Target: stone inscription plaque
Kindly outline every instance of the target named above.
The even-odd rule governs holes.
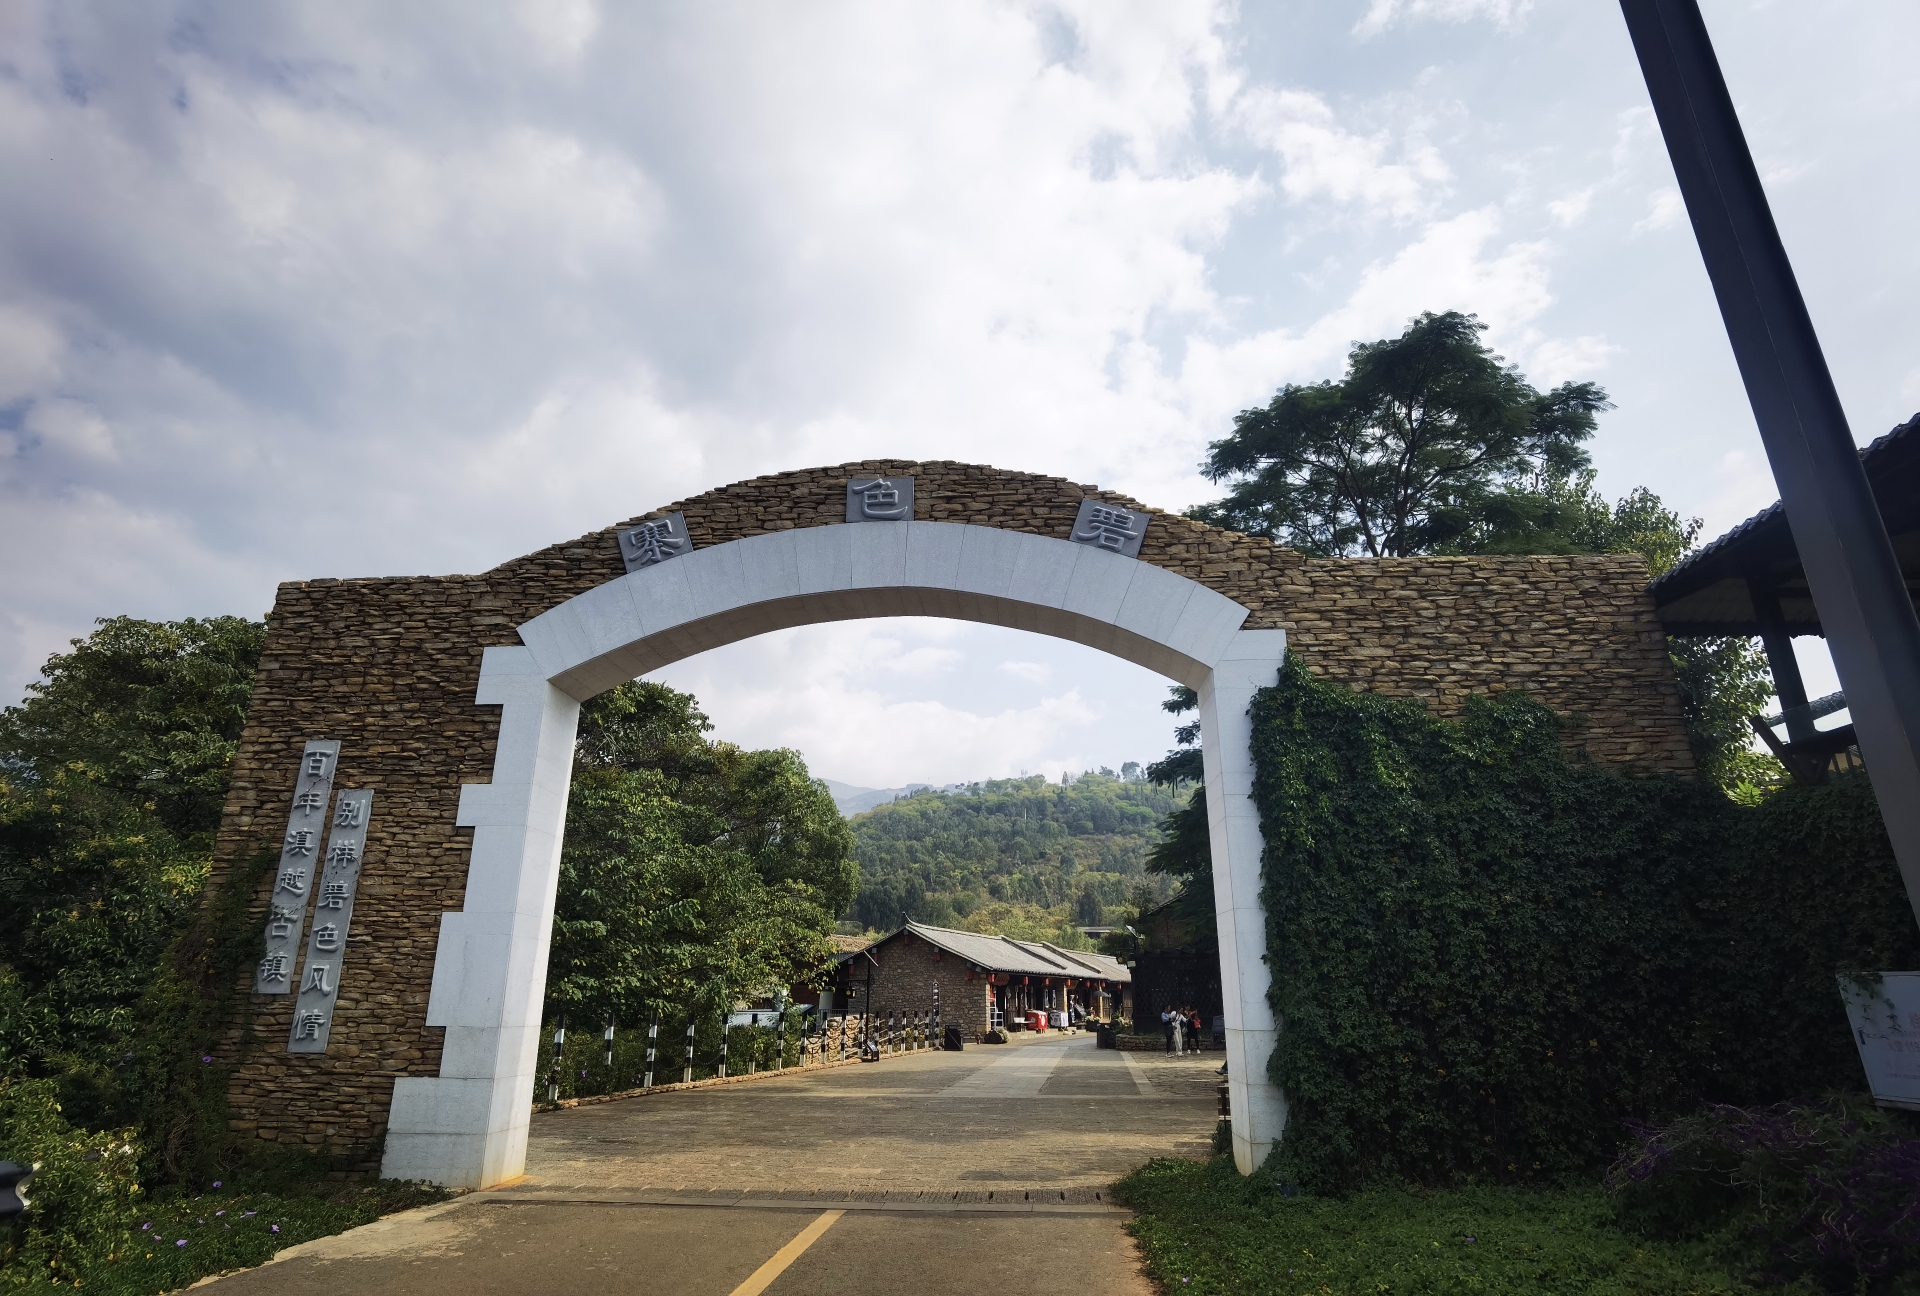
[[[312,740],[305,743],[294,791],[293,803],[269,902],[264,955],[256,967],[255,994],[291,993],[307,904],[322,859],[321,847],[340,745],[336,740]]]
[[[850,523],[911,520],[913,516],[914,480],[910,475],[886,478],[856,478],[849,480],[847,492],[846,521]]]
[[[619,534],[620,551],[628,574],[692,551],[693,547],[682,513],[675,512],[647,520]]]
[[[1081,503],[1070,537],[1073,542],[1097,547],[1123,556],[1138,558],[1148,517],[1145,513],[1085,498]]]
[[[325,1053],[328,1044],[373,798],[372,790],[342,790],[336,804],[331,835],[316,889],[313,923],[289,1035],[289,1053]]]

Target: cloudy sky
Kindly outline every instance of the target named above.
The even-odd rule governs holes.
[[[1420,309],[1474,310],[1537,384],[1590,376],[1617,401],[1593,448],[1607,493],[1646,484],[1717,533],[1775,496],[1616,6],[1594,0],[1280,0],[943,4],[229,3],[0,3],[0,694],[16,698],[47,656],[103,615],[262,614],[285,578],[471,572],[676,498],[757,473],[873,455],[964,459],[1094,481],[1176,510],[1211,495],[1193,470],[1207,443],[1281,382],[1334,376],[1351,341],[1389,335]],[[1920,249],[1910,228],[1920,195],[1920,6],[1877,0],[1706,0],[1705,10],[1859,440],[1863,443],[1920,408]],[[738,742],[798,746],[826,776],[873,786],[1114,765],[1166,747],[1161,680],[1084,650],[1007,631],[907,619],[813,628],[737,645],[669,670]]]

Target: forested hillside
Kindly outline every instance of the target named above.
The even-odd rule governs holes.
[[[935,924],[1054,938],[1074,923],[1100,923],[1144,885],[1159,892],[1166,881],[1145,871],[1146,856],[1159,839],[1161,817],[1185,802],[1192,789],[1154,786],[1128,768],[1125,777],[1105,770],[1055,785],[1038,776],[978,783],[958,792],[926,791],[895,801],[851,819],[862,883],[850,916],[867,927],[890,931],[908,917]]]

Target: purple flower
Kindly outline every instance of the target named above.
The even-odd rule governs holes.
[[[141,1227],[143,1232],[152,1228],[152,1222],[146,1222]]]
[[[1464,1239],[1468,1243],[1475,1243],[1477,1238],[1469,1236]]]
[[[226,1214],[226,1210],[216,1211],[216,1217],[224,1216]]]
[[[274,1224],[270,1226],[272,1232],[276,1234],[280,1231],[280,1225]]]
[[[176,1242],[176,1247],[184,1247],[188,1244],[186,1239],[181,1239]]]
[[[241,1218],[247,1218],[257,1214],[257,1211],[247,1211],[249,1212],[244,1212]]]
[[[201,1060],[205,1064],[211,1063],[214,1058],[210,1055],[204,1055]]]
[[[218,1189],[223,1186],[222,1181],[215,1181],[212,1185],[213,1189]]]

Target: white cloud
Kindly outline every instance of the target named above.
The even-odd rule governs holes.
[[[1711,539],[1766,508],[1779,499],[1777,486],[1765,454],[1757,445],[1757,433],[1753,433],[1756,448],[1728,450],[1718,457],[1711,474],[1711,491],[1697,508],[1704,521],[1702,540]]]
[[[1375,36],[1404,21],[1427,19],[1456,23],[1485,19],[1502,28],[1511,28],[1533,8],[1532,0],[1371,0],[1367,12],[1354,27],[1354,33],[1363,38]]]
[[[1712,466],[1752,432],[1690,239],[1622,239],[1671,176],[1615,13],[1603,7],[1391,0],[1327,14],[1202,0],[906,6],[831,0],[805,8],[565,4],[214,7],[169,0],[124,11],[47,0],[0,9],[0,543],[0,683],[17,693],[45,655],[102,614],[260,613],[281,578],[475,570],[731,479],[871,454],[961,458],[1094,481],[1175,508],[1212,495],[1192,467],[1238,410],[1285,381],[1338,374],[1350,342],[1393,334],[1422,309],[1472,309],[1535,381],[1602,371],[1622,408],[1603,422],[1604,459],[1691,513],[1733,487]],[[1795,184],[1778,205],[1829,347],[1862,427],[1886,427],[1920,343],[1903,225],[1920,173],[1898,53],[1920,39],[1920,10],[1837,0],[1830,6],[1715,13],[1715,40],[1742,104],[1779,126],[1768,156],[1820,158],[1820,185]],[[965,760],[1056,771],[1157,756],[1168,730],[1157,682],[1061,649],[922,631],[865,652],[862,676],[803,653],[761,684],[709,669],[701,697],[766,742],[806,730],[833,752],[877,750],[871,726],[922,727],[907,754],[942,764],[911,777],[974,777]],[[1414,24],[1469,20],[1501,26],[1500,41]],[[1582,50],[1594,76],[1566,77],[1565,50]],[[1351,21],[1367,30],[1412,34],[1356,47]],[[1003,660],[1050,667],[1045,681],[999,669]],[[803,709],[786,694],[825,670]]]
[[[1590,186],[1565,197],[1548,203],[1547,209],[1555,224],[1564,228],[1579,224],[1590,208],[1595,190]]]
[[[549,60],[578,59],[599,29],[600,16],[594,0],[516,0],[514,7],[516,16]]]
[[[1456,309],[1477,314],[1488,323],[1494,344],[1524,337],[1522,327],[1537,317],[1553,299],[1547,288],[1546,247],[1536,242],[1511,243],[1489,250],[1501,226],[1497,212],[1484,208],[1426,226],[1419,238],[1389,258],[1366,266],[1346,301],[1301,330],[1275,329],[1219,346],[1201,339],[1190,342],[1182,378],[1206,424],[1219,426],[1251,399],[1263,399],[1281,382],[1310,380],[1339,373],[1351,342],[1396,334],[1420,311]],[[1542,338],[1535,349],[1550,345]]]
[[[1305,91],[1253,87],[1234,100],[1233,118],[1246,134],[1284,161],[1282,188],[1293,199],[1326,196],[1340,202],[1357,203],[1404,220],[1430,209],[1435,191],[1447,180],[1449,172],[1435,149],[1422,145],[1409,149],[1404,161],[1387,162],[1389,142],[1383,134],[1360,136],[1343,129],[1322,97]]]
[[[723,737],[752,746],[800,749],[813,773],[862,786],[888,787],[916,781],[940,784],[1030,772],[1050,775],[1152,758],[1169,743],[1170,727],[1156,706],[1165,686],[1152,674],[1085,648],[995,627],[966,627],[920,618],[897,618],[779,631],[686,660],[651,676],[700,697]],[[945,670],[966,667],[955,687],[931,697],[909,663],[933,650],[941,654]],[[1008,704],[1009,696],[1046,683],[1060,668],[1076,685],[1023,704]],[[1000,655],[1013,645],[1027,650],[1021,659]],[[1020,685],[1009,690],[1004,676],[1013,675]]]
[[[1540,336],[1533,330],[1528,330],[1526,337],[1513,349],[1530,381],[1543,390],[1561,383],[1590,377],[1607,367],[1613,357],[1622,353],[1623,349],[1602,337],[1584,336],[1572,339]]]
[[[1633,226],[1633,232],[1637,234],[1666,228],[1675,224],[1685,217],[1686,211],[1683,198],[1677,188],[1667,187],[1657,191],[1648,198],[1648,214]]]

